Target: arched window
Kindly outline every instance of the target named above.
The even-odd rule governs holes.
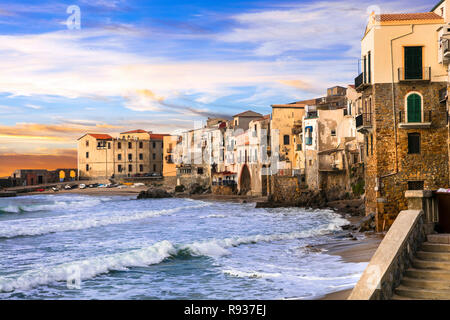
[[[406,110],[407,114],[407,122],[422,122],[422,99],[420,95],[415,93],[413,93],[407,96],[407,106]]]

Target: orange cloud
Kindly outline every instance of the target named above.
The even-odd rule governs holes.
[[[15,169],[43,169],[54,170],[60,168],[77,168],[77,159],[76,150],[69,149],[64,151],[62,150],[57,151],[59,154],[43,154],[39,155],[35,154],[0,154],[0,177],[5,176],[10,176]]]

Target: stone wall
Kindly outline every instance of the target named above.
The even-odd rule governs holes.
[[[404,272],[409,268],[417,250],[425,240],[426,236],[424,225],[424,213],[420,210],[407,210],[400,213],[390,229],[379,246],[366,269],[350,295],[348,300],[387,300],[392,298],[394,290],[401,282]]]
[[[236,186],[212,186],[211,189],[212,194],[221,195],[231,195],[236,194]]]
[[[394,90],[396,109],[396,128],[394,124],[391,84],[376,84],[366,89],[363,93],[363,100],[372,96],[372,128],[366,135],[369,139],[369,153],[366,157],[366,214],[377,211],[377,196],[385,199],[384,211],[395,217],[401,210],[405,210],[407,206],[404,194],[408,187],[408,181],[424,181],[424,189],[432,190],[441,187],[448,187],[449,181],[449,159],[447,138],[448,138],[446,106],[439,103],[439,89],[446,87],[446,82],[432,82],[416,81],[405,83],[395,83]],[[405,122],[405,96],[412,91],[420,93],[423,97],[423,106],[424,122],[428,122],[429,113],[431,110],[431,128],[407,129],[399,127],[400,119],[400,112],[402,112],[402,122]],[[421,149],[420,154],[408,154],[408,133],[419,133],[421,138]],[[376,218],[379,231],[385,218],[379,211]],[[395,142],[394,129],[397,135],[397,146]],[[373,153],[372,150],[372,135],[373,137]],[[398,173],[396,169],[396,162],[398,166]],[[376,189],[378,185],[379,195]]]

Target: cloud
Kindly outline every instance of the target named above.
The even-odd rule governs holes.
[[[59,154],[20,154],[16,153],[8,154],[0,154],[0,176],[10,176],[15,169],[43,169],[54,170],[60,168],[77,168],[77,159],[76,150],[70,149],[66,150],[59,150]]]
[[[37,110],[42,108],[42,107],[37,105],[31,104],[25,104],[25,107]]]

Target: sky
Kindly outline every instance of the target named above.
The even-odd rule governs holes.
[[[358,73],[361,40],[369,13],[428,12],[436,3],[424,0],[374,1],[359,0],[337,1],[230,0],[224,1],[189,0],[144,1],[124,0],[18,1],[0,0],[0,176],[10,175],[14,169],[76,167],[76,140],[88,131],[114,134],[133,129],[143,129],[159,133],[174,133],[194,128],[195,124],[209,117],[230,116],[248,110],[269,114],[272,104],[288,103],[324,95],[327,87],[351,84]],[[74,18],[70,5],[79,7],[79,20]]]

